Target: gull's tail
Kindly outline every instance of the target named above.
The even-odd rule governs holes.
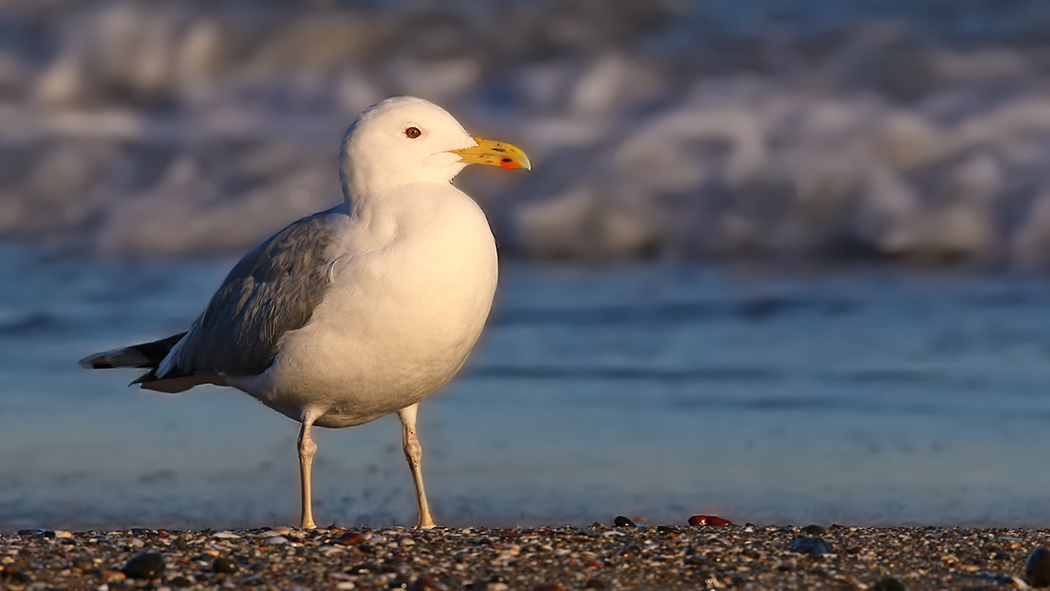
[[[157,367],[175,345],[187,332],[183,332],[161,340],[139,344],[94,354],[80,360],[78,364],[87,369],[103,369],[124,367],[153,369]]]
[[[156,376],[158,367],[176,345],[187,333],[183,332],[164,339],[94,354],[79,360],[80,365],[87,369],[130,368],[140,368],[150,370],[128,385],[139,385],[143,388],[162,392],[173,393],[181,392],[200,384],[227,385],[222,377],[214,373],[201,374],[185,373],[177,369],[170,370],[161,377]]]

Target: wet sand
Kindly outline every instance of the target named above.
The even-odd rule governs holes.
[[[608,527],[597,524],[590,528],[555,527],[530,529],[444,528],[421,532],[400,528],[377,530],[332,528],[307,531],[290,528],[213,531],[143,530],[77,533],[30,530],[0,535],[0,589],[215,589],[237,587],[264,589],[486,589],[492,591],[578,589],[869,589],[888,590],[1026,588],[1026,562],[1034,550],[1050,539],[1048,530],[1006,529],[805,527],[791,526],[704,526]],[[1042,564],[1043,574],[1028,573],[1031,581],[1050,572],[1050,566]]]

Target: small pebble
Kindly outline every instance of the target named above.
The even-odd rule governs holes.
[[[377,565],[372,563],[362,563],[353,566],[346,571],[348,574],[355,575],[377,574],[381,572],[381,568]]]
[[[357,532],[348,532],[333,540],[333,543],[343,545],[356,546],[362,543],[366,540],[365,536]]]
[[[172,579],[168,582],[176,587],[182,588],[191,586],[194,584],[192,580],[184,576],[177,576]]]
[[[237,563],[230,559],[222,557],[218,557],[212,563],[212,570],[218,573],[229,574],[237,572],[240,569]]]
[[[1045,587],[1050,586],[1050,548],[1041,545],[1035,548],[1029,556],[1025,565],[1025,578],[1028,584],[1034,587]]]
[[[876,582],[872,587],[872,591],[908,591],[908,588],[898,579],[894,577],[886,577]]]
[[[731,526],[733,523],[728,520],[715,516],[705,515],[694,515],[688,519],[688,524],[692,526]]]
[[[614,521],[614,525],[617,527],[637,527],[637,524],[632,520],[624,516],[617,516]]]
[[[78,557],[73,559],[72,564],[74,568],[78,569],[83,573],[92,573],[97,572],[98,569],[93,560],[86,557]]]
[[[120,571],[110,570],[103,570],[100,574],[101,578],[105,581],[112,582],[118,581],[122,581],[128,578],[126,574]]]
[[[630,544],[621,550],[618,554],[619,557],[626,558],[637,557],[642,553],[642,549],[639,545],[635,544]]]
[[[239,539],[242,537],[234,532],[228,531],[221,531],[211,535],[212,537],[220,539]]]
[[[136,579],[152,579],[157,578],[162,575],[165,569],[165,563],[161,554],[153,552],[149,552],[135,556],[128,560],[120,570],[129,578]]]
[[[822,535],[827,534],[827,530],[822,526],[813,524],[813,525],[804,526],[801,530],[802,533],[812,536],[818,536]]]
[[[72,532],[66,531],[57,530],[53,533],[55,534],[55,538],[60,539],[69,539],[73,537]]]
[[[409,591],[437,591],[441,588],[432,578],[425,576],[419,576],[409,587]]]
[[[793,552],[815,556],[833,553],[830,546],[822,537],[807,537],[805,538],[800,538],[790,542],[789,547]]]
[[[271,545],[277,545],[286,544],[290,541],[286,537],[279,535],[267,538],[266,544]]]

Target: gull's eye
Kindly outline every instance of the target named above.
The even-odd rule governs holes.
[[[413,139],[420,137],[421,133],[420,129],[416,127],[410,127],[405,129],[404,133],[408,138]]]

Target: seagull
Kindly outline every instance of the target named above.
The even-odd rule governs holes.
[[[414,482],[418,506],[417,528],[434,528],[425,495],[416,422],[419,403],[457,374],[481,333],[492,304],[498,273],[496,247],[487,219],[475,202],[450,181],[469,163],[532,169],[526,154],[510,144],[473,137],[444,109],[416,97],[392,97],[368,108],[349,126],[342,143],[338,166],[345,203],[294,222],[256,247],[233,267],[201,316],[184,332],[159,340],[98,353],[79,361],[87,369],[126,367],[150,370],[133,382],[146,389],[176,394],[203,383],[237,388],[301,424],[297,445],[301,480],[301,528],[314,528],[311,495],[311,466],[317,447],[311,436],[312,427],[341,428],[366,423],[397,411],[402,425],[404,450]]]

